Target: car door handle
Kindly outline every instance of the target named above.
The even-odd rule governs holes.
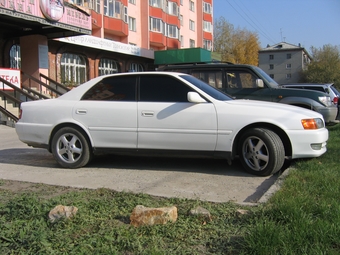
[[[146,111],[142,111],[142,116],[147,117],[153,117],[154,116],[154,112]]]
[[[87,112],[87,110],[85,109],[77,109],[76,112],[76,114],[86,114]]]

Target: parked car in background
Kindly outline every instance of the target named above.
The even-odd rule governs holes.
[[[338,101],[340,96],[340,92],[336,89],[333,83],[318,84],[314,83],[299,83],[297,84],[282,84],[281,86],[284,88],[304,89],[314,90],[323,92],[329,95],[331,98],[334,105],[337,105],[338,109],[337,120],[339,120],[340,118],[339,112],[340,110],[340,106]]]
[[[227,93],[237,99],[249,99],[274,102],[297,106],[315,111],[322,114],[326,123],[332,125],[337,123],[336,118],[338,110],[336,105],[333,104],[329,95],[319,91],[283,88],[261,69],[256,66],[226,63],[213,63],[211,64],[198,64],[172,65],[164,66],[157,69],[160,71],[169,71],[180,72],[190,74]]]
[[[77,168],[85,166],[97,152],[133,153],[145,155],[212,157],[224,158],[229,164],[234,158],[239,158],[244,168],[250,173],[263,176],[273,174],[281,169],[285,159],[318,157],[326,152],[326,143],[328,139],[328,131],[325,127],[323,117],[318,113],[295,106],[250,100],[234,100],[219,90],[192,76],[182,73],[160,72],[139,72],[108,75],[95,78],[57,98],[21,103],[21,116],[16,125],[16,131],[20,140],[30,146],[48,149],[60,165],[67,168]]]

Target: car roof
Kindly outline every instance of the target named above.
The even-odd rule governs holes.
[[[200,63],[182,64],[176,64],[163,66],[159,67],[159,70],[176,69],[197,68],[212,68],[221,67],[225,68],[246,67],[252,67],[252,65],[242,64],[235,64],[228,62],[215,62],[211,63]]]
[[[328,87],[333,85],[335,83],[299,83],[293,84],[294,83],[290,84],[282,84],[280,85],[287,86],[325,86],[323,87],[327,86]]]

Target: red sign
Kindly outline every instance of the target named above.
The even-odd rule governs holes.
[[[0,77],[10,83],[18,87],[19,89],[21,86],[21,81],[20,70],[16,69],[8,69],[0,68]],[[3,90],[13,90],[12,88],[1,82],[0,83],[0,89]]]

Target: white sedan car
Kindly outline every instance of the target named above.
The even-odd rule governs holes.
[[[310,110],[281,104],[247,100],[234,100],[225,94],[192,76],[180,73],[158,72],[143,72],[139,73],[125,73],[101,76],[89,81],[58,98],[21,103],[21,116],[16,125],[16,131],[20,140],[30,146],[48,149],[60,165],[67,168],[77,168],[85,166],[97,152],[116,153],[132,153],[151,155],[214,157],[223,158],[229,163],[235,158],[239,158],[245,170],[253,174],[264,176],[275,173],[282,168],[285,158],[289,159],[318,157],[326,152],[326,143],[328,139],[328,131],[325,127],[322,115]]]

